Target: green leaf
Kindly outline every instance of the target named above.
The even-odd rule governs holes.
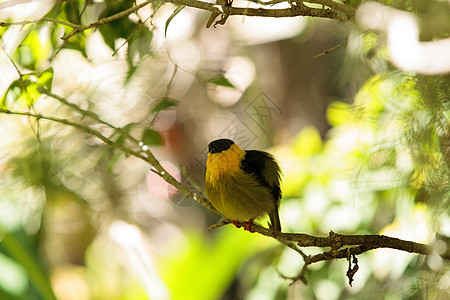
[[[76,50],[80,52],[83,56],[87,58],[86,47],[86,35],[82,32],[70,38],[70,40],[65,40],[63,44],[64,48]]]
[[[52,82],[54,73],[54,71],[52,67],[50,67],[50,68],[40,73],[39,80],[40,85],[44,87],[49,91],[51,91],[52,86]]]
[[[39,35],[39,30],[31,30],[27,35],[21,44],[17,49],[15,56],[19,63],[27,68],[35,71],[40,64],[40,62],[47,60],[51,53],[51,42],[47,39],[42,39]]]
[[[180,5],[176,7],[176,8],[172,14],[167,20],[165,24],[165,38],[167,35],[167,30],[170,23],[175,16],[185,8],[185,5]]]
[[[127,60],[128,68],[127,77],[127,81],[129,80],[136,70],[140,62],[144,56],[149,55],[151,43],[153,35],[152,31],[148,30],[150,29],[141,23],[137,25],[138,27],[128,43],[127,54],[126,58]]]
[[[72,0],[71,2],[67,2],[65,6],[65,13],[67,18],[69,22],[76,24],[80,24],[80,14],[78,1],[73,2]]]
[[[131,130],[138,124],[134,122],[133,122],[131,123],[130,123],[121,128],[120,132],[119,130],[119,135],[115,141],[115,142],[119,144],[124,145],[127,139],[127,136],[130,135]]]
[[[131,55],[133,58],[135,53],[139,54],[139,59],[141,59],[150,52],[150,47],[153,35],[153,34],[149,29],[149,28],[143,25],[140,25],[140,27],[136,32],[133,37],[131,43],[130,42],[129,47],[128,51],[131,52]]]
[[[156,131],[148,128],[149,129],[145,129],[142,135],[141,141],[146,145],[162,145],[162,139],[160,134]]]
[[[152,110],[150,111],[153,113],[157,113],[168,108],[178,105],[179,101],[171,98],[165,97],[155,100],[155,104]]]
[[[13,99],[14,102],[24,104],[28,106],[32,106],[37,99],[41,96],[43,90],[51,91],[52,85],[53,76],[54,72],[52,67],[46,70],[37,74],[28,74],[24,75],[20,78],[12,82],[5,93],[2,97],[0,101],[0,108],[5,109],[9,106],[6,103],[8,99]]]
[[[305,126],[300,132],[294,139],[294,150],[296,155],[306,157],[310,157],[317,153],[321,151],[323,147],[323,143],[319,131],[313,126]]]
[[[42,299],[49,300],[57,300],[53,292],[49,278],[43,271],[39,265],[38,262],[24,245],[22,245],[16,237],[12,234],[3,230],[3,228],[0,228],[0,235],[2,238],[2,248],[6,250],[10,257],[19,263],[27,272],[30,280],[32,284],[36,290],[40,295]]]
[[[123,128],[122,126],[122,131],[125,132],[129,134],[132,128],[137,125],[137,123],[133,122],[131,123],[130,123],[126,125]]]
[[[220,299],[231,285],[235,279],[237,273],[242,269],[242,265],[249,262],[256,255],[260,255],[267,252],[268,246],[274,245],[273,241],[268,242],[255,235],[251,236],[242,230],[240,231],[228,227],[215,234],[208,240],[205,236],[191,230],[190,232],[183,232],[183,239],[184,243],[175,249],[167,247],[166,251],[171,254],[163,256],[161,266],[160,273],[163,280],[171,294],[170,299],[175,300],[186,299],[186,295],[195,295],[195,299]],[[214,267],[209,262],[211,261],[215,261]],[[205,282],[208,282],[208,288],[205,288]],[[271,279],[276,277],[275,272]],[[173,271],[175,268],[177,272]]]
[[[132,21],[128,18],[121,18],[105,24],[104,24],[98,28],[105,42],[111,49],[115,50],[115,41],[120,38],[128,39],[136,27],[137,25]],[[106,1],[106,8],[99,17],[99,19],[111,16],[115,14],[123,11],[133,6],[133,1]]]
[[[352,120],[352,115],[351,106],[348,104],[343,102],[337,101],[333,101],[328,107],[326,113],[326,117],[329,124],[334,127],[337,126],[350,123]]]
[[[59,18],[61,19],[65,19],[62,21],[68,21],[65,17],[63,13],[62,12],[62,7],[63,3],[56,3],[51,10],[47,13],[45,17],[55,19]]]
[[[6,97],[10,95],[14,102],[19,103],[25,105],[29,107],[33,105],[36,100],[41,94],[38,89],[39,87],[39,80],[37,76],[32,74],[27,74],[11,83],[5,96]]]
[[[214,77],[210,79],[207,80],[208,83],[211,83],[220,86],[228,87],[233,88],[235,88],[235,86],[227,79],[223,76],[217,76],[219,77]]]
[[[18,263],[0,252],[0,268],[3,270],[0,273],[0,289],[5,291],[9,294],[17,297],[24,293],[29,283],[27,274],[25,269]],[[6,298],[4,294],[2,299]]]

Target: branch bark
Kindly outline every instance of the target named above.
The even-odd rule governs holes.
[[[328,237],[324,237],[314,236],[302,233],[282,233],[260,226],[256,224],[252,224],[250,228],[251,230],[266,236],[271,237],[280,241],[290,242],[294,242],[300,247],[329,247],[335,251],[345,246],[364,246],[358,250],[355,254],[359,254],[377,248],[388,248],[395,249],[412,253],[427,255],[432,252],[432,247],[428,245],[400,239],[383,235],[344,235],[335,233],[331,230]],[[231,220],[225,220],[224,222],[212,226],[211,229],[213,229],[231,223]],[[450,259],[450,249],[447,249],[447,251],[440,256],[446,259]],[[336,256],[335,258],[347,258],[342,253],[334,252]],[[238,222],[238,225],[244,226],[245,222]]]
[[[324,1],[319,0],[315,1],[310,1],[317,3],[321,2],[332,3],[333,9],[325,8],[312,8],[300,2],[295,5],[285,9],[248,8],[238,7],[224,7],[223,12],[231,16],[234,15],[257,16],[262,17],[273,17],[277,18],[282,17],[289,17],[306,16],[326,18],[344,21],[351,21],[354,17],[354,9],[350,7],[331,1]],[[168,2],[179,5],[183,5],[213,12],[220,12],[220,10],[214,6],[214,4],[196,0],[165,0]]]

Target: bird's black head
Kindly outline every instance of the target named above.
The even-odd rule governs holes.
[[[212,141],[209,145],[209,153],[213,154],[215,153],[219,153],[227,150],[235,143],[231,140],[229,139],[220,139]]]

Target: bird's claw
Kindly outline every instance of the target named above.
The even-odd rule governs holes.
[[[250,221],[245,222],[244,226],[244,230],[246,230],[252,233],[255,233],[253,232],[255,231],[251,230],[251,226],[253,223],[253,219],[248,220]]]

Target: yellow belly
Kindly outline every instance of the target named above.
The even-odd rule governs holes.
[[[224,173],[219,177],[214,177],[207,173],[205,184],[206,193],[211,204],[222,214],[227,218],[240,221],[246,221],[250,219],[257,218],[273,210],[276,202],[268,188],[258,183],[255,178],[239,169],[237,171]]]

